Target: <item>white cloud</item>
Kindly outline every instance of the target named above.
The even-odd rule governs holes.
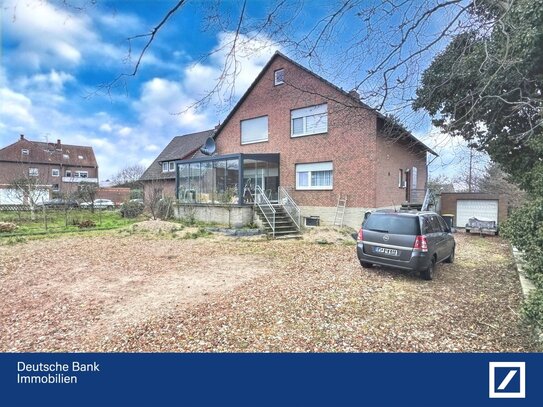
[[[23,94],[17,93],[8,88],[0,88],[0,122],[3,128],[11,128],[15,131],[20,132],[24,132],[24,129],[28,126],[34,126],[35,120],[31,112],[32,108],[32,101]]]
[[[79,16],[72,15],[43,1],[30,1],[25,2],[17,1],[8,1],[4,6],[4,13],[2,13],[2,25],[6,35],[18,44],[18,52],[14,53],[17,62],[27,64],[35,69],[45,66],[55,65],[59,61],[71,65],[76,65],[80,63],[82,57],[80,48],[83,43],[87,43],[96,39],[96,35],[90,30],[90,20],[83,15]]]
[[[154,144],[149,144],[144,147],[144,150],[150,152],[156,152],[160,150],[160,149],[161,148]]]
[[[103,132],[110,133],[112,132],[112,128],[110,124],[109,123],[105,123],[101,125],[100,124],[99,130]]]
[[[118,135],[122,137],[126,137],[130,135],[132,132],[132,128],[128,127],[124,126],[126,127],[121,127],[117,132]]]

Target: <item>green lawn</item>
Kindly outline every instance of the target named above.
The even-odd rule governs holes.
[[[33,235],[37,234],[71,232],[78,231],[85,229],[113,229],[126,226],[142,219],[138,218],[132,219],[123,218],[118,210],[96,210],[93,214],[90,209],[70,209],[66,211],[59,209],[47,209],[46,211],[38,210],[33,214],[29,211],[0,211],[0,222],[8,222],[15,223],[18,227],[14,232],[0,233],[0,237],[7,236]],[[91,226],[82,228],[79,225],[84,222]]]

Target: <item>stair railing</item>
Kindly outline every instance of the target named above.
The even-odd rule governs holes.
[[[272,231],[272,236],[275,237],[275,232],[276,224],[275,226],[276,215],[276,211],[275,209],[261,188],[258,184],[255,188],[255,205],[257,205],[270,227]]]
[[[300,209],[292,198],[288,193],[284,187],[280,186],[278,189],[278,200],[279,204],[283,207],[292,220],[296,226],[299,231],[301,228],[301,211]]]

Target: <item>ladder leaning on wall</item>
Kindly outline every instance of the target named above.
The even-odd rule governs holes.
[[[337,226],[342,227],[343,225],[344,217],[346,209],[347,198],[346,194],[343,198],[341,192],[338,197],[335,216],[334,221],[334,226]]]

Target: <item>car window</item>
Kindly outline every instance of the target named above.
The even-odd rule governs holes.
[[[419,235],[419,229],[418,218],[413,216],[404,216],[396,214],[379,214],[373,213],[365,221],[363,227],[364,229],[386,233],[405,235]]]
[[[433,228],[429,217],[427,216],[423,216],[421,217],[422,223],[423,234],[426,234],[433,233]]]
[[[430,219],[430,221],[432,228],[433,233],[436,233],[443,232],[443,230],[439,221],[437,218],[437,216],[431,216]]]
[[[447,231],[449,229],[448,226],[444,220],[441,216],[439,216],[437,217],[439,222],[441,226],[443,231]]]

